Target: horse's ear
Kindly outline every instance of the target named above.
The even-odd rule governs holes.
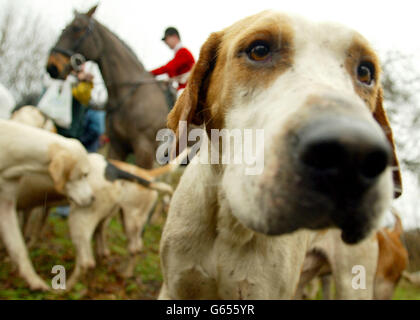
[[[176,135],[176,144],[177,146],[181,136],[186,135],[187,127],[188,124],[192,123],[198,125],[204,124],[203,111],[205,99],[200,99],[200,95],[205,93],[207,89],[206,87],[207,81],[215,65],[219,47],[221,41],[222,33],[218,32],[219,33],[212,33],[201,48],[199,58],[192,71],[185,89],[177,101],[174,107],[168,116],[167,123],[168,128],[174,131]],[[187,125],[179,126],[181,121],[185,121]],[[183,152],[179,149],[179,153]]]
[[[90,9],[86,14],[88,17],[92,17],[96,10],[99,4],[99,3],[97,4]]]
[[[375,119],[381,126],[392,148],[393,156],[392,171],[393,175],[394,187],[394,198],[398,198],[402,193],[402,180],[399,162],[396,152],[396,149],[393,134],[388,117],[385,110],[383,106],[383,91],[381,87],[378,92],[376,103],[376,107],[374,111],[373,115]]]

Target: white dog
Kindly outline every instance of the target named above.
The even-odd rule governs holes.
[[[28,256],[27,250],[19,227],[16,212],[16,206],[20,188],[25,180],[35,176],[38,181],[43,181],[52,186],[59,193],[64,195],[72,202],[82,207],[90,205],[95,198],[87,179],[91,168],[86,151],[79,141],[72,139],[68,139],[52,133],[15,122],[6,120],[0,120],[0,173],[0,235],[13,262],[18,266],[19,272],[32,289],[48,289],[47,285],[35,272]]]
[[[212,129],[264,130],[264,143],[254,147],[257,162],[263,159],[264,169],[261,175],[246,175],[246,163],[211,164],[189,164],[172,199],[161,242],[161,259],[164,281],[159,298],[174,299],[272,299],[292,298],[296,290],[305,255],[316,235],[315,231],[301,230],[338,227],[345,243],[356,243],[368,237],[377,226],[379,218],[390,205],[395,190],[399,195],[400,185],[397,159],[392,151],[392,135],[382,104],[379,62],[373,50],[361,35],[338,24],[309,22],[305,18],[268,11],[244,19],[221,31],[211,34],[203,46],[186,88],[168,117],[168,124],[180,140],[186,133],[178,127],[181,121],[205,126],[210,138]],[[208,149],[201,148],[200,156],[208,154],[209,150],[219,152],[218,141],[210,140]]]

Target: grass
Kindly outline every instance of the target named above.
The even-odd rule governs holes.
[[[126,238],[119,217],[115,217],[110,223],[108,231],[108,243],[111,253],[110,257],[105,261],[96,260],[97,266],[69,292],[62,293],[46,292],[33,292],[29,290],[25,281],[21,279],[9,259],[4,249],[0,247],[0,299],[26,299],[30,300],[49,299],[68,299],[72,300],[89,299],[156,299],[162,282],[159,255],[159,244],[166,213],[162,210],[157,210],[160,214],[156,212],[151,222],[146,228],[144,235],[144,250],[138,257],[133,277],[126,279],[120,276],[118,270],[127,261],[128,255],[126,248]],[[75,252],[69,237],[67,220],[50,214],[47,223],[46,228],[37,245],[29,251],[30,257],[36,271],[49,285],[53,276],[51,270],[54,265],[64,265],[68,277],[73,270]],[[420,300],[420,288],[402,279],[395,291],[393,299],[398,300]],[[178,183],[181,173],[170,176],[170,182],[173,186]],[[316,298],[321,299],[323,294],[319,291]]]
[[[417,286],[409,282],[404,279],[402,279],[399,283],[393,295],[393,300],[420,300],[420,286]],[[323,295],[322,292],[322,288],[320,287],[317,292],[315,296],[315,300],[322,300]],[[331,293],[333,297],[335,293],[334,283],[332,283]]]
[[[4,249],[0,243],[0,299],[68,299],[72,300],[87,299],[155,299],[159,292],[162,281],[162,277],[160,269],[159,244],[162,231],[166,216],[166,211],[158,204],[150,224],[146,227],[143,238],[144,247],[142,252],[138,256],[134,276],[127,279],[120,276],[119,269],[127,263],[128,253],[126,247],[127,241],[119,217],[113,218],[108,229],[108,245],[112,255],[105,261],[96,260],[96,267],[85,276],[71,291],[63,293],[47,292],[34,292],[29,290],[25,281],[19,276],[17,271],[12,265]],[[53,265],[61,265],[65,267],[67,278],[72,272],[74,267],[75,251],[69,236],[69,232],[66,219],[49,214],[46,227],[36,246],[28,251],[36,272],[50,285],[52,278],[56,275],[51,272]],[[175,188],[183,172],[182,168],[163,178]]]
[[[108,232],[111,255],[106,261],[97,261],[97,266],[70,291],[65,293],[43,292],[31,292],[27,287],[25,281],[20,278],[3,249],[0,252],[0,299],[69,299],[73,300],[86,299],[156,299],[162,280],[159,262],[158,247],[163,224],[163,220],[161,216],[158,223],[147,226],[144,236],[144,249],[138,258],[133,278],[125,279],[120,276],[118,270],[126,261],[128,254],[126,248],[126,238],[118,218],[112,219]],[[53,276],[51,270],[54,265],[64,265],[68,277],[74,268],[74,249],[69,237],[67,223],[65,219],[55,216],[50,216],[44,233],[36,248],[30,249],[30,256],[35,268],[41,277],[50,284]]]
[[[126,238],[123,232],[121,223],[117,217],[112,220],[108,230],[109,244],[111,255],[107,261],[97,261],[97,266],[69,292],[60,294],[52,292],[31,292],[27,287],[25,281],[20,278],[12,266],[4,250],[0,248],[0,299],[26,299],[30,300],[49,299],[68,299],[72,300],[89,299],[156,299],[162,280],[158,250],[161,233],[164,221],[164,216],[155,215],[155,219],[146,228],[144,236],[144,251],[139,255],[133,278],[125,279],[119,275],[118,268],[125,263],[128,254],[126,248]],[[36,248],[30,249],[30,256],[35,268],[43,279],[49,279],[49,285],[53,276],[51,272],[52,266],[60,264],[65,267],[69,276],[74,266],[74,248],[69,238],[67,223],[65,219],[55,216],[50,216],[44,233]],[[420,300],[420,288],[413,285],[402,279],[395,291],[393,299],[398,300]],[[321,299],[323,295],[319,292],[316,298]]]
[[[395,300],[420,300],[420,287],[412,284],[405,280],[401,280],[399,284],[394,293],[393,298]]]

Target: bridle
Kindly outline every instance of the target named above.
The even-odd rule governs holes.
[[[56,46],[51,49],[50,53],[59,53],[69,58],[69,63],[65,65],[60,75],[64,75],[69,74],[71,70],[80,71],[81,65],[87,60],[84,56],[78,52],[80,48],[83,44],[87,37],[93,33],[94,23],[93,19],[89,17],[89,22],[87,27],[85,27],[83,35],[77,38],[76,42],[73,45],[71,49],[66,49]]]
[[[51,49],[51,53],[56,52],[64,55],[70,58],[74,55],[76,54],[80,54],[78,51],[83,44],[87,37],[93,33],[94,23],[93,19],[89,17],[89,23],[87,27],[82,31],[84,31],[83,35],[79,37],[73,45],[71,49],[66,49],[56,46]]]
[[[80,66],[87,60],[82,54],[78,52],[81,47],[86,39],[93,34],[94,28],[94,19],[89,18],[89,22],[87,27],[85,27],[83,35],[80,36],[73,45],[71,49],[66,49],[56,46],[51,49],[51,53],[55,52],[64,55],[69,58],[69,62],[64,68],[62,72],[64,74],[68,74],[72,69],[76,71],[80,71]],[[128,93],[113,106],[107,103],[106,111],[110,113],[116,110],[126,103],[134,94],[140,85],[150,83],[159,83],[154,79],[144,79],[139,81],[120,83],[115,83],[111,82],[105,83],[105,87],[116,86],[130,86],[132,87]],[[104,47],[99,55],[98,59],[104,55],[105,48]],[[93,38],[96,43],[95,37]]]

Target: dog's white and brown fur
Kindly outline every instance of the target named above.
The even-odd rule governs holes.
[[[403,231],[402,222],[395,208],[390,209],[395,217],[395,225],[393,229],[384,227],[367,239],[356,245],[346,245],[341,239],[337,230],[330,230],[320,237],[319,241],[314,241],[310,250],[307,254],[299,283],[299,288],[295,298],[304,298],[304,287],[311,281],[318,284],[316,276],[321,276],[322,280],[323,299],[331,299],[331,279],[335,284],[335,298],[339,299],[372,298],[381,300],[392,299],[396,287],[408,263],[408,253],[400,238]],[[366,288],[362,290],[352,290],[352,268],[357,265],[364,267],[364,273],[366,284]],[[315,296],[310,294],[306,297],[312,298]]]
[[[366,40],[359,34],[341,25],[330,23],[314,23],[297,16],[267,11],[244,19],[221,31],[211,34],[203,46],[186,88],[168,117],[168,127],[176,131],[178,140],[186,133],[178,128],[179,121],[205,126],[208,133],[213,129],[264,129],[264,148],[257,149],[257,156],[264,156],[264,172],[260,175],[245,175],[245,165],[237,164],[215,165],[189,164],[173,196],[161,241],[161,259],[164,281],[160,294],[161,299],[263,299],[292,298],[295,292],[306,253],[317,234],[306,229],[339,228],[344,242],[357,243],[368,237],[375,228],[385,209],[389,207],[394,194],[399,195],[401,185],[397,159],[393,150],[392,133],[383,107],[378,58]]]
[[[92,238],[95,237],[96,253],[102,258],[109,256],[109,250],[106,243],[106,227],[113,216],[121,211],[124,229],[128,241],[127,243],[129,258],[125,267],[122,271],[124,276],[132,276],[137,256],[143,248],[143,244],[141,232],[146,223],[148,215],[158,197],[158,191],[172,194],[172,187],[162,182],[153,181],[160,175],[147,174],[148,170],[142,175],[139,168],[130,178],[135,180],[127,180],[127,172],[118,168],[137,167],[133,165],[115,163],[113,170],[117,170],[114,175],[115,179],[110,179],[108,175],[109,164],[102,155],[93,153],[88,155],[92,168],[88,180],[95,195],[95,199],[90,206],[84,207],[72,205],[68,221],[71,239],[76,248],[76,263],[75,268],[67,284],[67,290],[71,289],[88,270],[95,267],[96,263],[92,248]],[[162,174],[170,171],[174,164],[169,164],[161,170]],[[137,182],[141,178],[143,185]]]
[[[54,123],[48,116],[41,112],[39,108],[30,105],[26,105],[13,112],[10,118],[11,120],[31,126],[40,128],[55,133],[57,132],[57,130]]]
[[[48,285],[37,275],[30,261],[22,235],[19,228],[16,212],[17,203],[22,186],[29,186],[25,183],[34,179],[44,186],[45,185],[68,198],[72,202],[82,207],[90,205],[94,199],[92,190],[87,180],[90,170],[90,165],[86,151],[78,140],[64,138],[58,135],[9,120],[0,120],[0,183],[0,235],[12,260],[18,267],[19,273],[28,283],[31,289],[48,289]],[[41,205],[45,199],[45,196],[36,199],[38,195],[34,193],[31,197],[37,205]]]
[[[186,156],[187,149],[183,154],[167,165],[153,170],[146,170],[130,164],[112,160],[108,162],[102,155],[93,153],[87,155],[90,168],[87,181],[95,197],[88,206],[71,203],[69,219],[69,226],[70,236],[76,250],[76,256],[75,267],[67,282],[66,289],[70,290],[85,273],[96,265],[91,244],[92,237],[95,237],[96,251],[97,255],[102,258],[109,255],[109,250],[106,243],[106,227],[109,221],[117,212],[121,211],[124,225],[124,230],[128,240],[128,250],[130,255],[127,265],[123,270],[123,276],[131,276],[134,270],[136,258],[143,247],[141,232],[145,225],[149,213],[158,198],[158,191],[172,194],[172,187],[162,182],[154,181],[159,177],[175,170],[179,167],[182,159]],[[36,174],[26,174],[20,181],[17,202],[17,208],[25,212],[24,226],[25,236],[30,246],[38,240],[50,206],[69,203],[66,195],[57,191],[52,180],[48,175]],[[54,132],[48,124],[52,120],[43,116],[36,107],[26,106],[13,113],[12,120],[30,126]],[[30,215],[38,215],[38,219],[30,219]],[[39,288],[30,286],[34,289],[47,289],[46,285]]]

